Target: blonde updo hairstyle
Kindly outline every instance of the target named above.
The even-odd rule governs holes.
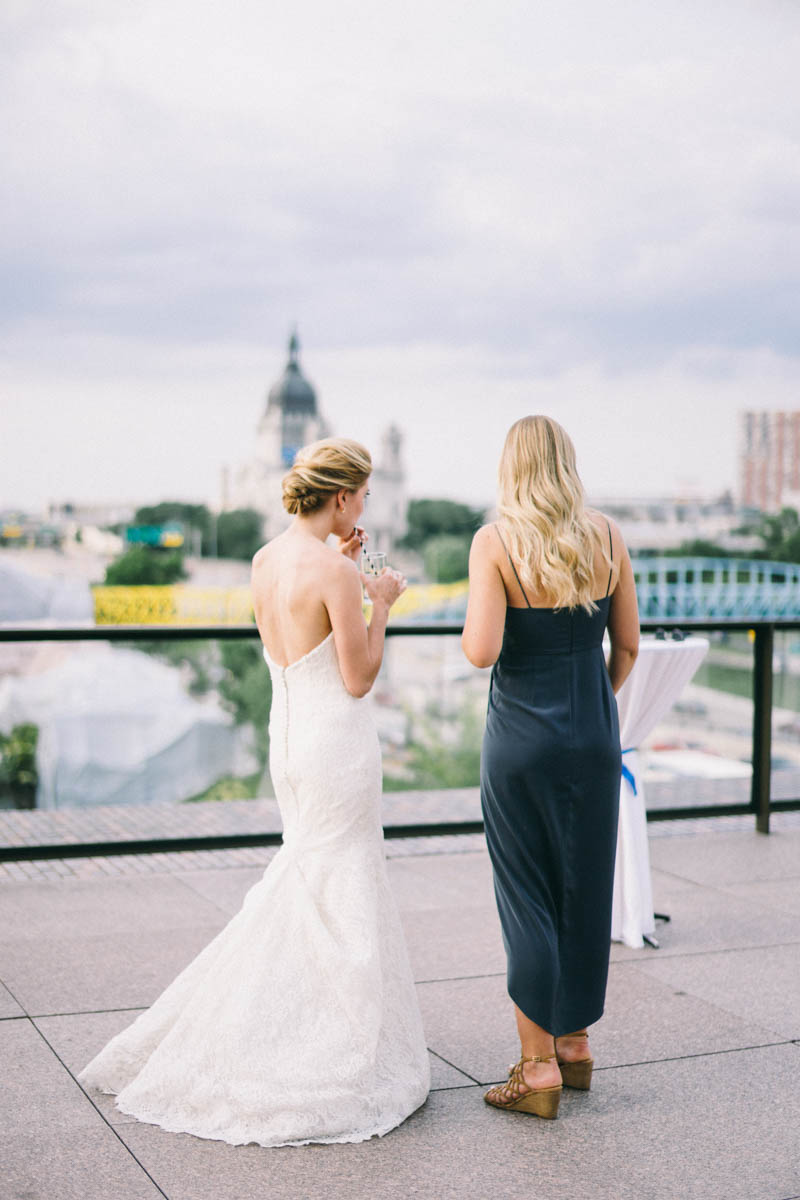
[[[545,598],[556,608],[583,608],[588,614],[596,610],[594,594],[598,549],[606,566],[610,567],[610,556],[601,532],[586,512],[583,486],[577,472],[574,446],[566,432],[554,419],[541,415],[523,417],[513,425],[507,435],[499,465],[498,522],[510,555],[518,569],[523,584],[538,596]]]
[[[331,496],[342,490],[354,492],[363,486],[372,472],[372,461],[368,450],[358,442],[343,438],[330,438],[315,442],[299,450],[295,456],[292,468],[282,480],[282,504],[291,515],[308,515],[323,507]]]

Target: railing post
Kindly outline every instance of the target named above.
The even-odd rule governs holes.
[[[753,729],[751,806],[756,816],[756,828],[758,832],[768,834],[770,823],[771,757],[772,694],[772,670],[774,639],[774,625],[764,624],[755,629],[753,688]]]

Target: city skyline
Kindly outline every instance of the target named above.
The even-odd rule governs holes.
[[[499,386],[490,419],[481,418],[470,445],[463,432],[471,424],[468,403],[479,386],[479,376],[470,381],[465,370],[458,396],[440,409],[436,423],[423,411],[434,402],[428,390],[418,386],[416,408],[417,423],[406,422],[399,389],[392,391],[408,448],[419,448],[421,432],[425,453],[422,462],[408,451],[409,496],[445,496],[483,508],[494,502],[496,468],[506,429],[524,411],[546,411],[564,423],[576,443],[579,469],[589,498],[712,497],[727,491],[737,494],[738,420],[747,402],[748,390],[743,387],[741,403],[730,409],[718,400],[709,422],[714,428],[713,461],[708,461],[708,448],[698,439],[692,456],[675,432],[680,430],[669,402],[670,376],[660,380],[662,403],[657,411],[646,413],[648,430],[636,430],[637,382],[626,378],[624,391],[606,391],[602,414],[581,414],[579,402],[564,399],[525,410],[513,393],[525,385]],[[220,397],[202,400],[183,394],[166,414],[157,398],[127,405],[128,426],[114,413],[96,414],[90,457],[44,479],[37,473],[30,477],[31,486],[11,495],[6,461],[0,491],[0,508],[44,512],[49,503],[134,503],[137,507],[170,498],[219,506],[223,471],[233,469],[252,454],[258,420],[265,406],[267,392],[279,373],[277,368],[255,399],[225,406],[225,382],[220,382]],[[375,454],[390,406],[372,407],[369,394],[345,399],[347,360],[341,386],[343,407],[357,414],[350,426],[342,426],[320,387],[322,406],[336,433],[362,439]],[[663,463],[646,461],[618,476],[613,467],[636,452],[636,438],[645,438],[666,452],[673,436],[680,453],[672,476],[663,473]],[[60,413],[67,423],[55,441],[76,451],[68,406]],[[615,425],[613,411],[628,440],[627,448],[603,442]],[[138,436],[149,467],[132,458],[130,447]],[[231,409],[245,413],[238,427],[230,419]],[[440,371],[431,364],[430,383],[440,377]],[[576,381],[576,392],[585,392],[587,379]],[[221,445],[231,447],[227,459],[219,458]],[[205,408],[207,419],[205,431],[197,414]],[[435,438],[425,436],[425,427],[436,429]],[[783,387],[784,407],[793,407]],[[339,355],[318,355],[335,363]],[[31,425],[38,440],[41,426]],[[29,474],[25,464],[20,477]]]
[[[721,491],[736,484],[738,412],[795,408],[800,400],[800,332],[795,298],[800,280],[800,118],[795,101],[800,15],[781,1],[702,6],[546,0],[534,9],[514,0],[397,8],[346,1],[335,9],[311,0],[272,13],[247,0],[225,13],[176,0],[136,5],[79,0],[47,10],[25,0],[3,13],[1,243],[5,266],[0,303],[0,505],[39,509],[48,502],[181,499],[218,502],[221,470],[249,457],[267,389],[282,370],[289,328],[299,323],[304,368],[334,429],[377,449],[381,429],[393,418],[404,427],[410,496],[445,495],[481,506],[493,499],[497,459],[507,427],[526,412],[548,411],[572,433],[589,497]]]

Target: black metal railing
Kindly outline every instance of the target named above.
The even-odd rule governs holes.
[[[758,832],[769,834],[771,813],[800,809],[800,798],[776,801],[771,798],[771,750],[773,685],[772,668],[775,632],[800,631],[800,621],[642,621],[643,632],[750,632],[754,635],[753,673],[752,782],[749,803],[701,805],[648,810],[648,821],[740,815],[753,815]],[[89,641],[126,642],[188,641],[197,639],[240,640],[258,636],[254,625],[131,626],[0,626],[0,643]],[[171,850],[214,849],[278,844],[281,834],[266,832],[71,844],[0,847],[0,861],[15,859],[141,853]],[[388,825],[383,828],[387,838],[482,832],[481,821],[445,821],[436,823]],[[389,624],[387,638],[461,635],[461,622]]]

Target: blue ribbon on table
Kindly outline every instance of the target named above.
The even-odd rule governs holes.
[[[623,760],[621,769],[623,778],[627,781],[631,788],[634,796],[638,794],[635,776],[633,773]],[[634,746],[621,751],[623,756],[634,751]]]

